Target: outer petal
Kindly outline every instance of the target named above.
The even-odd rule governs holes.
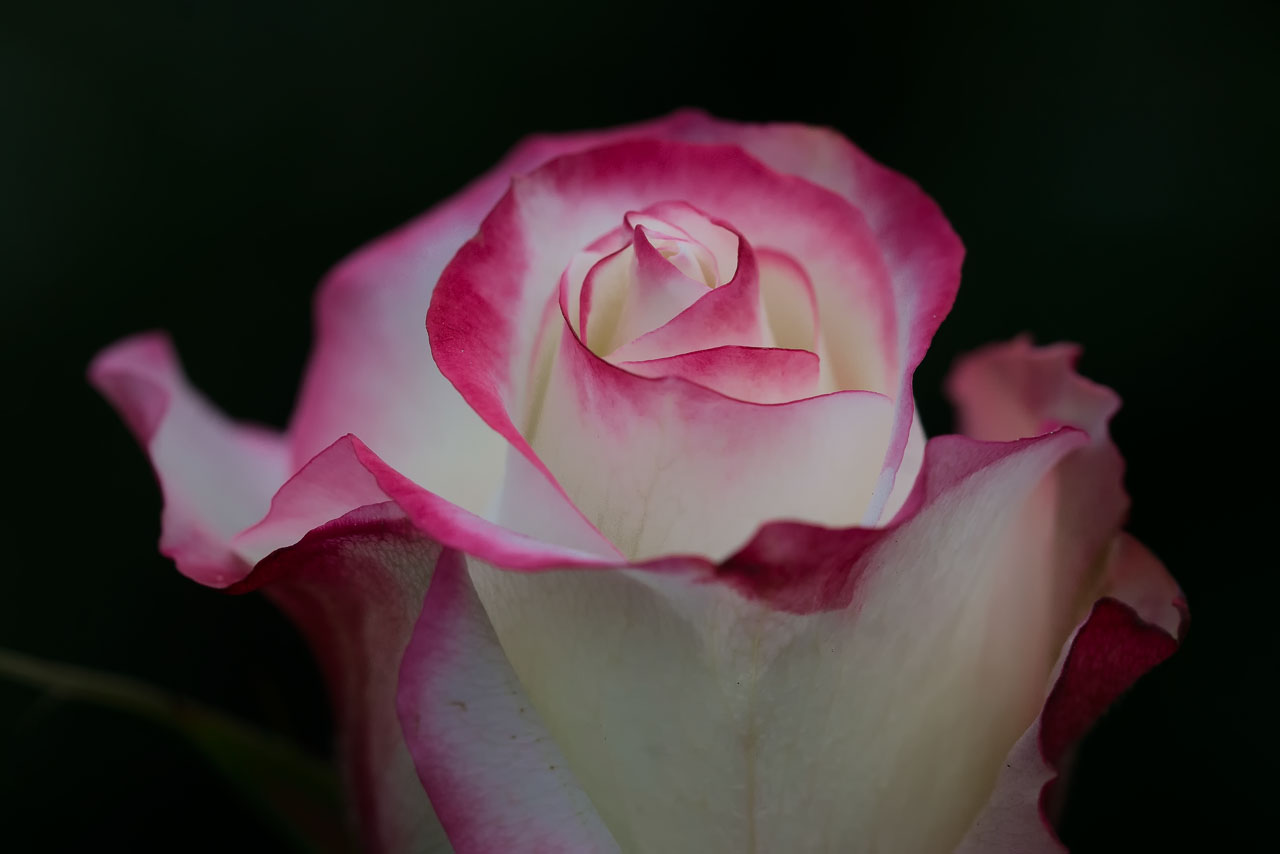
[[[1096,437],[1105,438],[1107,421],[1118,410],[1120,402],[1115,393],[1078,375],[1075,371],[1081,348],[1071,344],[1057,344],[1036,349],[1027,335],[1010,342],[990,345],[963,358],[955,366],[947,382],[948,392],[956,406],[962,433],[975,438],[993,441],[1007,441],[1041,434],[1067,424],[1078,424]]]
[[[399,728],[394,704],[399,664],[419,612],[420,604],[441,548],[410,523],[396,504],[387,502],[359,508],[311,531],[295,545],[271,553],[231,592],[243,592],[260,588],[294,620],[317,653],[328,682],[338,726],[338,753],[353,799],[365,850],[372,852],[446,852],[451,849],[424,793],[418,783],[411,758]]]
[[[1089,566],[1108,546],[1115,531],[1122,525],[1130,502],[1122,487],[1123,459],[1107,434],[1107,423],[1121,405],[1115,392],[1079,376],[1074,369],[1080,349],[1070,343],[1034,348],[1027,337],[1021,337],[1007,343],[990,345],[959,360],[947,381],[947,390],[957,409],[958,421],[966,435],[989,441],[1009,441],[1070,425],[1086,430],[1092,440],[1054,474],[1054,500],[1067,502],[1074,496],[1082,496],[1083,506],[1071,513],[1069,502],[1057,513],[1056,537],[1066,564],[1079,567]],[[1063,595],[1071,595],[1074,579],[1064,579]]]
[[[543,726],[506,659],[467,574],[464,558],[451,551],[442,559],[428,594],[401,672],[399,709],[404,731],[426,789],[458,854],[487,854],[500,851],[577,854],[618,851],[618,847],[570,771],[566,760]]]
[[[1042,715],[1015,745],[990,801],[957,851],[961,853],[1063,851],[1044,812],[1049,787],[1068,752],[1099,715],[1142,674],[1174,651],[1186,613],[1179,590],[1161,564],[1130,536],[1120,536],[1097,587],[1087,588],[1086,600],[1101,597],[1064,647]],[[1080,348],[1063,344],[1036,349],[1025,336],[1008,343],[989,346],[959,361],[948,380],[948,391],[957,405],[960,424],[968,435],[1005,441],[1074,422],[1087,427],[1096,440],[1081,450],[1058,472],[1059,490],[1097,495],[1099,505],[1121,515],[1128,504],[1118,487],[1121,462],[1115,448],[1106,439],[1106,422],[1120,405],[1115,393],[1074,373]],[[1066,517],[1059,536],[1063,544],[1085,544],[1074,560],[1082,561],[1097,542]]]
[[[212,587],[224,587],[243,578],[253,564],[229,545],[234,535],[263,516],[272,495],[289,474],[288,450],[281,438],[265,429],[236,424],[215,409],[188,384],[166,335],[154,333],[129,338],[98,354],[89,370],[90,381],[119,411],[149,455],[164,495],[160,551],[174,560],[185,575]]]
[[[295,470],[343,434],[356,432],[407,475],[449,495],[456,503],[477,511],[491,498],[501,477],[503,441],[489,430],[434,367],[422,326],[434,281],[452,252],[471,234],[482,213],[487,184],[454,202],[447,204],[342,263],[325,281],[316,303],[316,341],[289,431]]]
[[[1134,681],[1173,652],[1185,625],[1185,609],[1178,589],[1159,562],[1131,537],[1121,536],[1103,587],[1104,597],[1096,603],[1089,617],[1074,633],[1056,667],[1054,685],[1039,719],[1023,734],[1010,753],[989,800],[955,854],[1057,854],[1066,850],[1053,831],[1046,809],[1057,776],[1072,746],[1100,715]]]

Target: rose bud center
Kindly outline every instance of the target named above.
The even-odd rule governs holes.
[[[728,394],[762,402],[793,400],[835,390],[829,366],[821,365],[816,309],[812,286],[802,266],[786,253],[755,247],[730,224],[677,200],[625,213],[622,224],[579,253],[562,275],[561,290],[569,324],[592,353],[632,372],[651,377],[698,374],[703,382]],[[777,373],[781,368],[788,381],[746,391],[747,380],[763,371]]]

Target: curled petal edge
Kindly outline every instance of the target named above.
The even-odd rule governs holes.
[[[116,408],[148,455],[164,497],[160,552],[173,559],[183,574],[207,586],[222,588],[244,579],[253,564],[229,546],[232,537],[265,513],[272,495],[288,475],[288,445],[283,437],[264,428],[233,422],[215,408],[187,382],[167,334],[152,332],[129,337],[102,351],[90,364],[88,380]]]

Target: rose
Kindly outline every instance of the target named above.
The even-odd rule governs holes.
[[[345,767],[370,850],[430,850],[442,827],[456,851],[1058,851],[1040,797],[1074,740],[1131,680],[1172,651],[1181,619],[1178,591],[1156,559],[1122,533],[1121,461],[1105,430],[1118,399],[1073,373],[1074,349],[1012,342],[967,357],[949,382],[964,434],[923,439],[909,382],[958,286],[961,246],[925,194],[830,131],[793,125],[742,125],[688,112],[605,133],[531,139],[464,193],[341,264],[321,290],[316,347],[291,426],[283,436],[226,422],[188,387],[164,338],[149,335],[120,343],[97,358],[90,374],[148,447],[166,497],[161,549],[196,581],[233,590],[265,589],[307,632],[332,682]]]

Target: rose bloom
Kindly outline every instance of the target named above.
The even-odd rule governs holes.
[[[684,111],[656,121],[602,132],[531,138],[457,196],[342,262],[319,291],[314,348],[292,420],[284,433],[229,422],[186,383],[167,339],[155,333],[120,342],[95,359],[90,375],[148,449],[165,497],[161,550],[195,581],[236,592],[263,589],[299,624],[322,662],[335,702],[341,758],[365,848],[374,852],[1061,852],[1045,814],[1058,768],[1092,721],[1138,676],[1172,652],[1183,621],[1178,589],[1156,559],[1123,533],[1122,459],[1106,432],[1119,398],[1074,373],[1076,349],[1015,340],[963,358],[947,384],[963,432],[926,440],[913,404],[912,376],[958,290],[963,247],[935,204],[911,181],[877,164],[834,131],[798,125],[746,125]]]

